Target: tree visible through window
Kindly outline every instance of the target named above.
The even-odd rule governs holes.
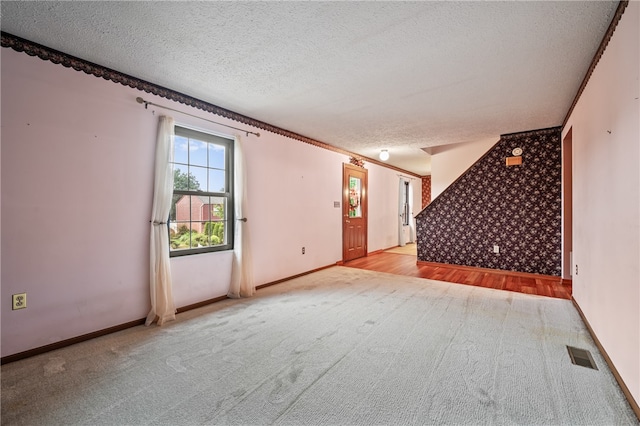
[[[171,256],[233,249],[233,226],[232,171],[233,161],[232,140],[176,126],[175,131],[174,156],[174,192],[169,221]]]

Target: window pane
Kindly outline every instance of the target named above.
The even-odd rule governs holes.
[[[222,197],[210,197],[210,215],[208,219],[212,221],[220,221],[225,219],[225,199]]]
[[[171,244],[171,250],[176,250],[187,249],[191,248],[191,239],[190,222],[176,222],[176,231],[173,233],[171,233],[170,246]]]
[[[176,164],[174,167],[174,190],[189,190],[189,182],[193,182],[193,176],[189,176],[188,170],[188,166]]]
[[[200,210],[201,211],[200,216],[197,218],[204,221],[209,221],[211,220],[213,205],[212,207],[212,202],[211,197],[199,197],[202,204]]]
[[[229,229],[226,225],[228,222],[228,217],[226,213],[228,208],[227,202],[227,198],[222,198],[221,196],[218,206],[218,210],[216,216],[220,218],[220,221],[218,227],[218,231],[216,235],[220,238],[220,244],[227,244],[231,241],[227,236],[226,229]]]
[[[189,163],[192,165],[207,166],[207,143],[193,139],[189,139]]]
[[[170,222],[176,223],[175,222],[177,221],[176,210],[176,204],[185,196],[181,195],[173,195],[169,218]]]
[[[231,154],[228,150],[232,148],[232,140],[219,137],[176,126],[176,133],[174,153],[174,190],[183,192],[183,194],[174,194],[169,215],[169,232],[172,255],[182,255],[231,248],[233,237],[232,233],[227,234],[226,230],[232,230],[233,211],[227,211],[228,197],[210,195],[213,193],[228,192],[230,183],[230,175],[233,171],[233,164],[227,164]]]
[[[220,228],[219,237],[221,241],[221,244],[227,244],[229,241],[228,237],[227,239],[226,227],[227,229],[226,224],[228,222],[224,221],[226,222],[220,222]]]
[[[180,136],[175,136],[174,141],[174,162],[177,163],[188,164],[188,139],[184,137]]]
[[[209,241],[208,237],[204,234],[204,230],[206,222],[192,222],[192,247],[196,248],[201,247],[205,247],[209,246]]]
[[[187,223],[191,221],[191,196],[185,195],[174,195],[174,199],[176,199],[175,217],[175,221],[179,223]]]
[[[194,190],[202,190],[206,191],[207,177],[207,167],[198,167],[190,166],[189,170],[191,177],[189,180],[189,190],[193,191]]]
[[[214,246],[217,245],[221,245],[225,243],[224,232],[224,222],[217,221],[215,222],[206,222],[204,229],[204,233],[209,239],[210,245]]]
[[[355,177],[349,176],[349,217],[356,218],[362,217],[361,202],[361,191],[362,185],[360,179]]]
[[[208,166],[212,168],[225,169],[225,147],[211,143],[207,145],[209,145],[209,162]]]
[[[206,190],[209,192],[226,192],[225,176],[225,172],[222,170],[213,169],[209,169],[208,189]]]

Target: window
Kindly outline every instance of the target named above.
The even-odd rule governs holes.
[[[403,206],[403,211],[402,215],[403,221],[403,225],[407,226],[409,225],[410,217],[410,210],[409,201],[410,197],[409,188],[409,182],[405,181],[404,183]]]
[[[233,248],[233,187],[233,140],[176,126],[174,146],[174,188],[169,220],[170,255],[175,256],[215,251],[228,250]]]
[[[361,218],[362,216],[361,196],[362,190],[362,183],[361,179],[349,175],[349,214],[348,214],[350,218]]]

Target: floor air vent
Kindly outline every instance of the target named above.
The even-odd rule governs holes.
[[[570,357],[573,364],[593,369],[598,370],[598,369],[589,351],[569,346],[567,346],[568,352]]]

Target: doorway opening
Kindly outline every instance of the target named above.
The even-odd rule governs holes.
[[[572,244],[573,237],[572,234],[572,150],[572,128],[570,128],[563,140],[562,145],[562,183],[563,205],[562,210],[563,214],[562,270],[562,278],[567,280],[572,278],[573,272],[572,267],[573,263]]]

